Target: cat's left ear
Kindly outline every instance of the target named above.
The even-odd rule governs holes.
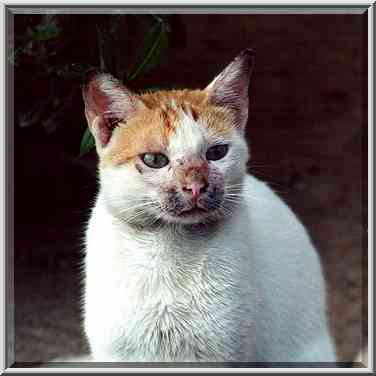
[[[248,117],[249,98],[248,95],[249,82],[254,62],[254,54],[252,49],[246,49],[239,54],[206,88],[205,90],[208,94],[209,103],[230,109],[235,114],[235,126],[239,129],[243,131],[246,125]]]

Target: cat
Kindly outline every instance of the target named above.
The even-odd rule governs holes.
[[[83,87],[86,120],[94,138],[98,156],[99,190],[86,232],[84,309],[84,325],[93,360],[100,362],[225,362],[231,364],[238,362],[335,362],[336,356],[326,317],[326,294],[320,260],[304,227],[284,202],[264,183],[247,173],[246,165],[250,155],[245,136],[249,105],[248,88],[254,60],[253,50],[245,49],[205,89],[161,91],[135,94],[108,73],[92,73]]]

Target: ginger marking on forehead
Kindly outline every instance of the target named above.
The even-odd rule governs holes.
[[[105,152],[101,162],[102,167],[107,164],[114,165],[119,165],[135,159],[139,154],[148,153],[164,152],[167,148],[169,141],[175,132],[179,120],[179,116],[176,110],[172,109],[170,105],[162,104],[161,106],[152,109],[148,108],[138,112],[133,118],[129,119],[127,124],[120,123],[121,126],[116,130],[106,152]]]
[[[164,152],[168,149],[181,153],[188,145],[198,152],[199,144],[204,143],[204,136],[202,131],[206,128],[218,135],[228,136],[233,129],[233,117],[231,111],[207,103],[205,92],[182,90],[184,91],[161,92],[150,94],[144,94],[138,98],[146,105],[125,122],[120,122],[118,127],[115,131],[106,151],[101,158],[101,166],[123,164],[133,160],[140,154],[148,152]]]
[[[191,113],[194,120],[197,121],[199,117],[197,110],[193,107],[195,106],[192,106],[191,109]]]
[[[160,116],[168,134],[171,135],[174,131],[176,127],[177,123],[177,116],[178,118],[176,111],[168,107],[164,106],[162,106],[160,114]]]

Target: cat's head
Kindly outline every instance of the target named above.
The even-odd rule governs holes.
[[[248,149],[243,135],[248,116],[248,89],[253,60],[252,50],[245,50],[239,55],[203,90],[183,90],[163,91],[138,95],[131,92],[112,76],[103,73],[93,74],[83,89],[86,119],[94,137],[99,158],[99,171],[102,197],[107,207],[113,215],[126,221],[144,225],[159,222],[190,224],[217,220],[230,214],[245,175],[248,156]]]

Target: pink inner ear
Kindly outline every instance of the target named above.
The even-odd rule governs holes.
[[[130,104],[132,93],[117,80],[108,74],[96,74],[83,89],[83,95],[86,109],[93,112],[98,116],[119,117],[127,110],[127,103]]]
[[[99,137],[101,145],[104,146],[108,143],[111,137],[112,133],[116,126],[119,120],[115,119],[107,118],[104,117],[100,119],[99,128],[100,128]]]
[[[110,106],[110,101],[109,97],[105,95],[100,89],[97,82],[92,82],[84,93],[84,98],[86,107],[97,115],[100,116],[104,114],[108,110]]]
[[[253,63],[253,54],[252,50],[245,50],[239,55],[223,70],[207,88],[209,96],[209,101],[215,105],[226,107],[234,111],[237,116],[236,124],[239,128],[243,128],[246,124],[248,113],[248,93],[249,81]]]
[[[134,102],[132,98],[133,94],[117,80],[108,74],[99,73],[91,77],[92,78],[83,89],[83,96],[85,104],[85,110],[87,114],[95,114],[95,117],[91,116],[92,120],[88,119],[90,129],[91,128],[93,119],[98,116],[100,117],[97,127],[96,133],[101,146],[104,146],[108,143],[117,122],[128,116],[132,109]]]

